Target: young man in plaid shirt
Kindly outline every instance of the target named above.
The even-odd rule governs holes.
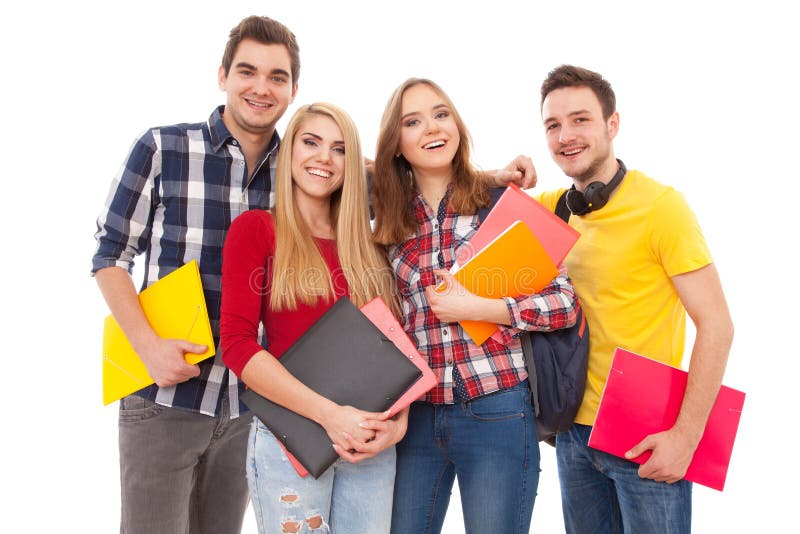
[[[230,222],[244,210],[271,207],[272,179],[280,139],[274,127],[296,95],[300,53],[294,35],[283,25],[266,17],[247,17],[231,31],[219,72],[219,86],[227,95],[226,105],[216,108],[206,122],[151,128],[137,139],[111,187],[106,206],[98,220],[97,247],[92,270],[109,307],[156,383],[120,401],[119,437],[122,492],[121,526],[124,532],[168,533],[185,532],[239,533],[248,498],[245,474],[245,456],[250,417],[240,417],[239,393],[244,387],[222,363],[221,354],[194,366],[183,360],[186,352],[203,352],[206,348],[181,340],[159,338],[145,320],[130,273],[136,255],[145,254],[144,288],[193,259],[198,262],[215,340],[218,344],[222,246]]]

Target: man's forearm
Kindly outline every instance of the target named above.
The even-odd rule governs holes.
[[[723,315],[712,325],[703,325],[698,327],[689,367],[687,386],[679,415],[675,427],[694,442],[699,442],[703,434],[708,417],[715,401],[723,378],[733,337],[733,327],[727,315]]]
[[[98,270],[95,274],[95,278],[112,314],[131,343],[135,351],[139,354],[146,352],[146,347],[155,341],[158,336],[151,327],[140,305],[137,293],[130,275],[127,271],[120,267],[108,267]]]
[[[718,393],[724,374],[733,337],[733,324],[715,266],[712,264],[693,272],[673,277],[673,282],[688,313],[696,327],[696,335],[690,362],[687,387],[675,429],[697,444],[702,436],[708,416]]]

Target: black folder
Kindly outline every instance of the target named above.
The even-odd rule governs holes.
[[[316,392],[341,405],[349,405],[367,411],[382,412],[390,408],[395,401],[421,377],[422,373],[348,298],[342,297],[285,352],[279,360],[291,374]],[[298,460],[314,478],[319,477],[338,457],[325,430],[315,422],[272,402],[249,389],[240,397],[254,413]]]

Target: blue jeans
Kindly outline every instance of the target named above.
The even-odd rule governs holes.
[[[449,405],[412,403],[406,436],[397,446],[397,471],[391,532],[396,534],[441,533],[454,479],[458,478],[466,534],[528,533],[538,484],[540,458],[527,381],[517,386],[466,402]]]
[[[321,534],[331,532],[338,534],[389,533],[396,456],[394,447],[390,447],[374,457],[352,465],[340,459],[316,480],[310,475],[301,478],[292,466],[275,437],[257,418],[253,418],[247,454],[247,478],[254,510],[260,534],[289,532]]]
[[[639,464],[587,447],[592,427],[574,423],[569,430],[558,435],[556,451],[566,532],[570,534],[604,533],[667,534],[689,533],[691,529],[691,482],[684,480],[671,484],[638,477]]]

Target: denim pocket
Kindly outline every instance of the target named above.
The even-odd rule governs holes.
[[[155,403],[135,395],[130,395],[120,400],[119,422],[135,422],[142,421],[156,417],[163,411],[164,406]]]
[[[524,382],[516,386],[469,401],[464,404],[465,409],[470,416],[483,421],[499,421],[525,417],[526,410],[530,411],[530,399],[527,384]]]

